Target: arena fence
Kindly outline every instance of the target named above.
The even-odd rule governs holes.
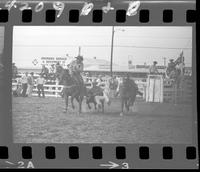
[[[61,85],[46,85],[45,83],[44,88],[45,96],[48,97],[61,97],[61,93],[63,86]],[[37,91],[37,87],[38,86],[34,85],[33,92],[32,91],[32,96],[38,96],[37,92],[38,90]],[[18,87],[22,86],[17,84],[18,83],[13,83],[12,85],[12,89],[13,91],[17,89],[17,87]],[[142,98],[146,97],[145,96],[145,88],[141,85],[139,88],[140,91],[143,92],[143,96]],[[86,86],[87,88],[91,88],[92,87],[90,83],[87,83]],[[106,86],[102,83],[100,86],[103,88]]]
[[[161,102],[172,103],[190,103],[192,99],[192,80],[190,76],[185,76],[183,80],[182,79],[181,87],[177,89],[177,85],[172,84],[172,81],[170,80],[164,80],[163,83],[163,101]],[[53,85],[49,84],[45,84],[44,86],[45,96],[48,97],[61,97],[61,92],[63,87],[62,85],[54,84]],[[147,80],[144,78],[138,78],[136,79],[135,80],[136,84],[138,85],[139,91],[143,93],[143,95],[142,97],[138,95],[136,96],[139,98],[143,100],[144,101],[146,101],[147,91]],[[14,80],[13,79],[12,88],[13,91],[17,89],[20,85],[18,85],[16,80]],[[37,88],[35,84],[34,86],[32,96],[37,96]],[[91,88],[92,87],[92,83],[88,82],[89,83],[85,83],[85,84],[87,88]],[[105,87],[105,82],[107,81],[103,81],[100,85],[100,87],[104,89]]]
[[[169,83],[164,85],[163,93],[164,97],[164,102],[167,102],[177,104],[191,103],[192,101],[192,78],[189,76],[185,76],[182,80],[179,87],[175,84],[171,84]]]

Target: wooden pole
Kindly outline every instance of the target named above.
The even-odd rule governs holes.
[[[111,53],[110,66],[110,74],[112,78],[113,72],[113,53],[114,39],[114,34],[115,30],[114,32],[114,26],[112,26],[112,34],[111,47]]]
[[[78,56],[82,55],[81,54],[81,46],[79,46]]]

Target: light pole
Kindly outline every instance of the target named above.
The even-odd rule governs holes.
[[[111,53],[110,66],[110,74],[112,78],[113,72],[113,68],[112,70],[113,62],[113,47],[114,39],[114,35],[115,31],[114,30],[114,26],[112,26],[112,34],[111,47]]]
[[[166,57],[163,57],[164,63],[165,68],[166,66]]]
[[[111,46],[111,53],[110,66],[110,72],[111,78],[113,75],[113,55],[114,41],[114,36],[116,31],[113,25],[112,27],[112,33]],[[126,30],[122,29],[120,29],[118,30],[123,32]]]
[[[78,52],[78,56],[81,56],[81,46],[79,46],[78,49],[79,49]]]

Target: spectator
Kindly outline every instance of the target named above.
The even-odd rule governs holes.
[[[27,93],[28,79],[28,72],[26,72],[25,75],[24,74],[21,79],[22,87],[22,91],[23,89],[22,94],[23,97],[27,97],[26,93]]]
[[[150,66],[149,71],[150,74],[158,74],[159,73],[157,69],[157,65],[156,67],[157,63],[157,61],[155,61],[154,60],[153,65]]]
[[[17,77],[18,71],[17,66],[16,68],[15,63],[12,63],[12,77],[15,78]]]
[[[41,73],[39,77],[39,79],[38,77],[36,81],[38,92],[38,97],[42,97],[40,96],[42,92],[43,99],[44,97],[45,99],[44,86],[45,80],[42,75]]]
[[[20,78],[16,78],[17,84],[17,88],[16,92],[18,97],[21,96],[22,96],[22,90],[23,92],[22,85],[22,79]]]
[[[30,98],[32,95],[32,93],[34,85],[34,73],[32,72],[31,71],[30,75],[27,80],[28,80],[28,86],[27,90],[27,94]]]
[[[96,81],[98,86],[100,86],[103,81],[101,75],[99,75]]]
[[[118,85],[118,81],[116,80],[116,76],[114,76],[110,79],[109,80],[109,85],[111,97],[114,98],[116,94],[116,92]]]

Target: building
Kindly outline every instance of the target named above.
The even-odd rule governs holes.
[[[27,65],[24,65],[24,67],[19,67],[18,69],[20,73],[29,72],[40,73],[42,65],[43,64],[47,66],[49,68],[51,64],[55,64],[58,62],[65,68],[67,68],[67,65],[75,58],[68,55],[65,57],[42,57],[30,60],[28,61],[31,62]],[[110,75],[110,61],[102,59],[92,58],[85,58],[84,56],[84,62],[83,60],[84,66],[84,72],[86,72],[90,74],[91,75],[100,75],[98,74],[106,75]],[[142,78],[146,78],[148,73],[149,73],[149,65],[144,64],[142,65],[138,64],[134,65],[129,63],[126,64],[128,65],[121,66],[123,65],[113,64],[113,74],[116,75],[124,75],[129,72],[132,77]],[[165,73],[166,69],[166,66],[161,66],[157,65],[159,73]],[[186,67],[186,71],[191,71],[191,67]]]

